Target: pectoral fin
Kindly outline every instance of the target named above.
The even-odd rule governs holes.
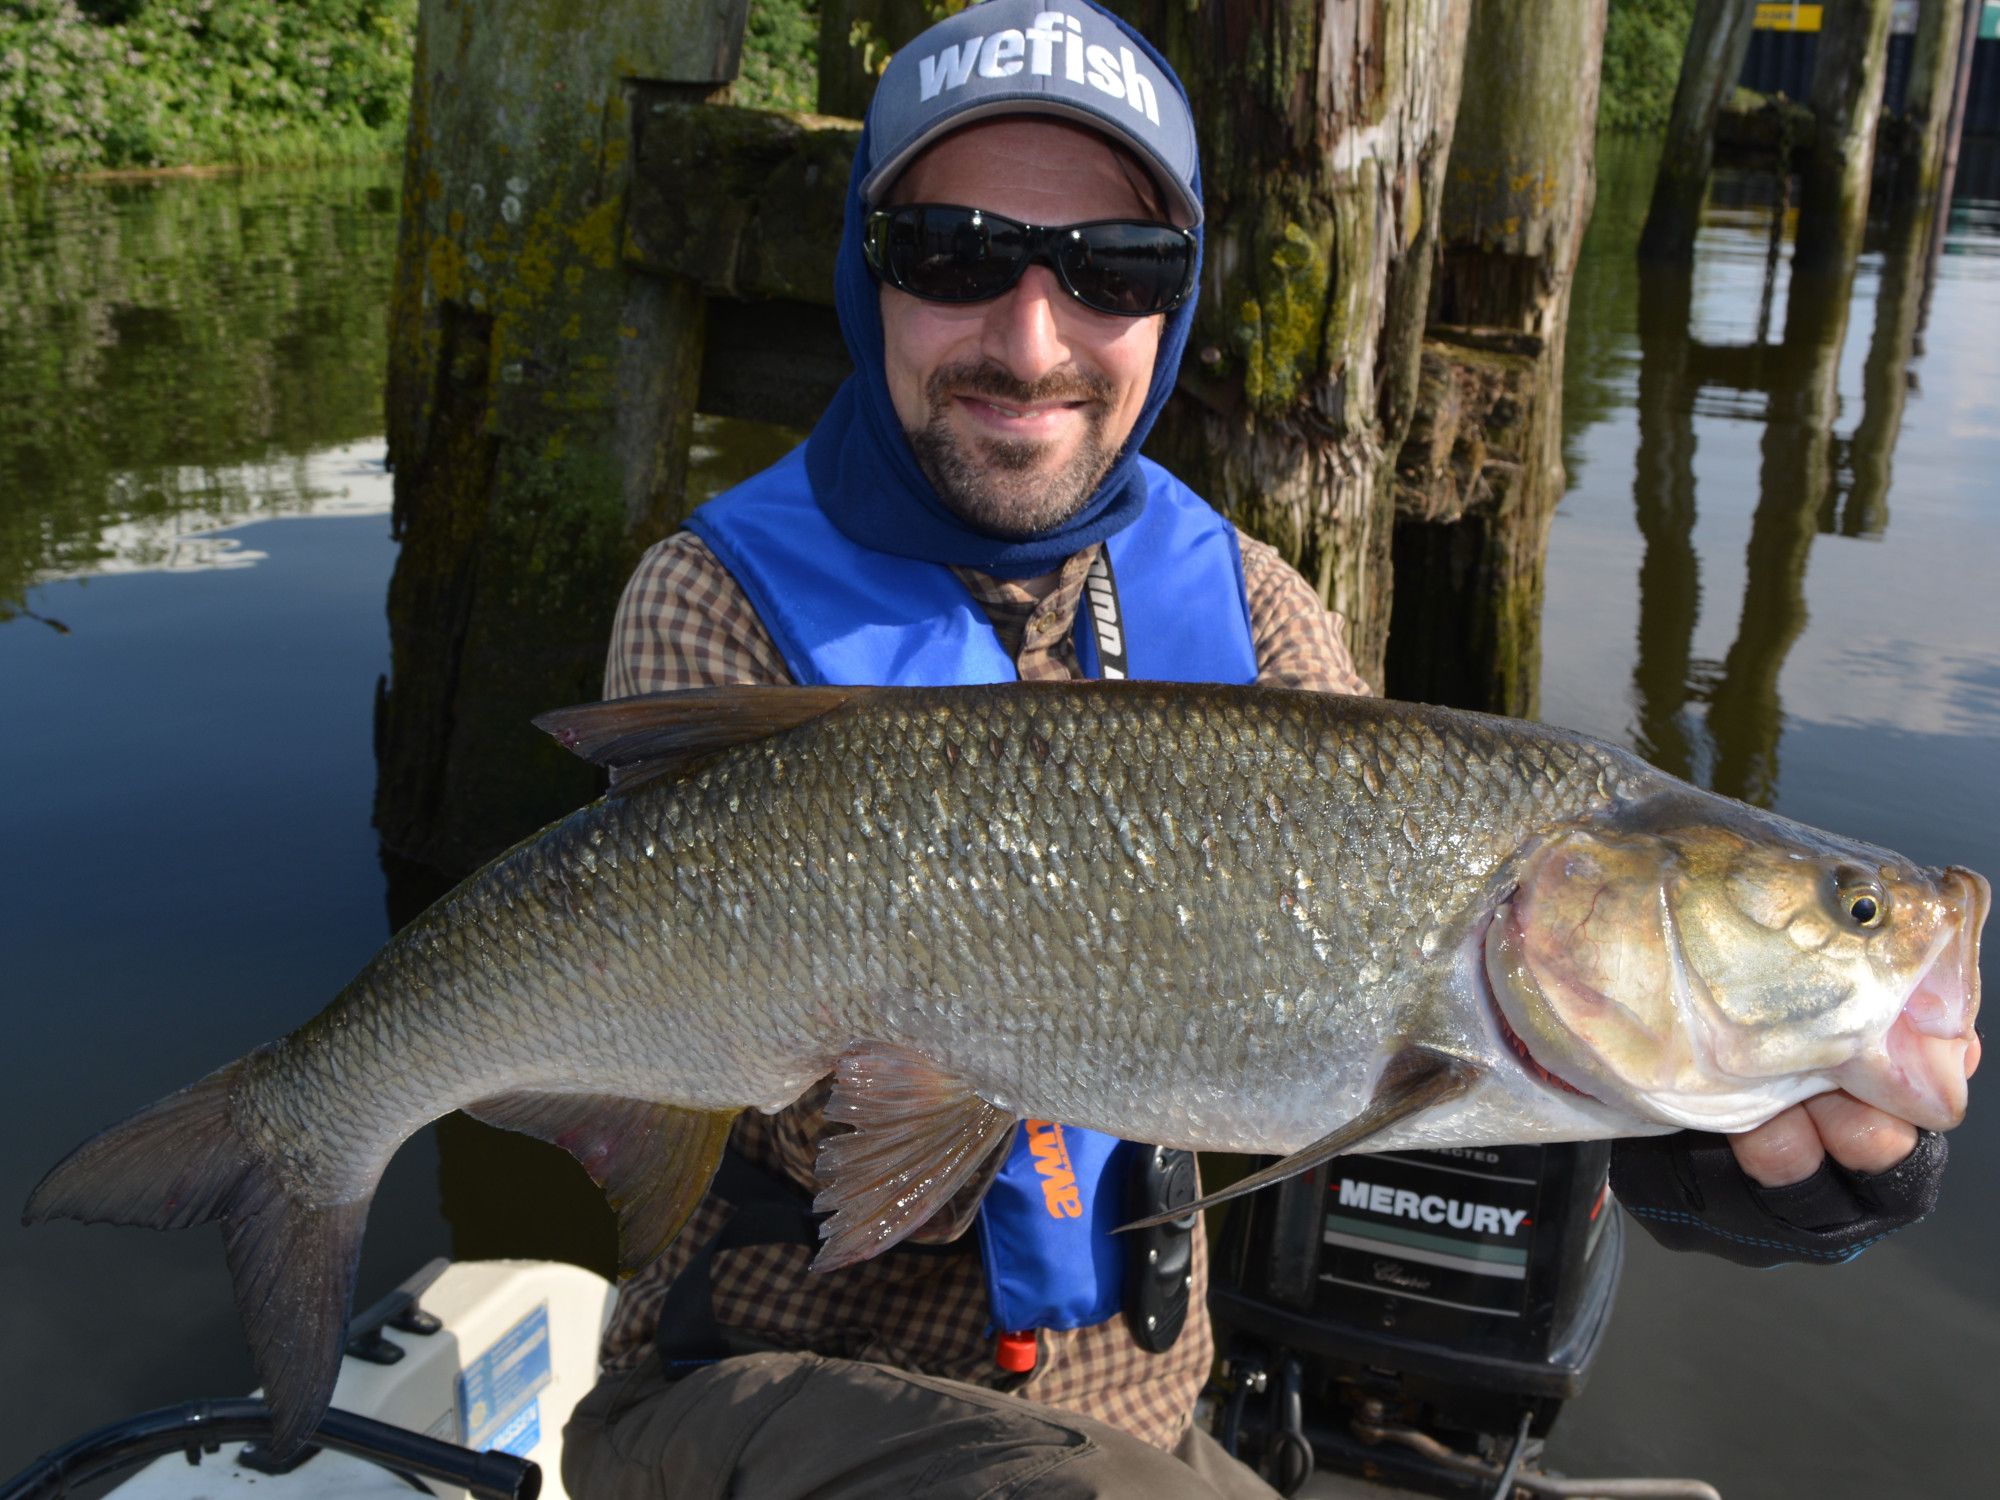
[[[527,1134],[568,1151],[603,1189],[619,1218],[620,1272],[627,1277],[646,1266],[671,1243],[706,1192],[724,1150],[735,1111],[702,1112],[621,1097],[522,1092],[496,1096],[467,1106],[464,1112],[486,1123]]]
[[[892,1247],[945,1207],[997,1149],[1010,1139],[1017,1117],[977,1096],[966,1084],[917,1052],[888,1043],[860,1042],[839,1057],[825,1119],[853,1125],[853,1131],[823,1143],[815,1168],[825,1186],[813,1206],[833,1214],[821,1227],[823,1245],[811,1268],[822,1273],[847,1266]]]
[[[1174,1220],[1281,1181],[1354,1148],[1398,1122],[1464,1095],[1480,1072],[1462,1059],[1414,1046],[1392,1057],[1378,1082],[1373,1097],[1359,1115],[1312,1144],[1214,1194],[1202,1198],[1189,1205],[1120,1226],[1116,1232],[1144,1228]]]

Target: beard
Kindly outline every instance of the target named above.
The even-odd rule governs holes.
[[[1072,369],[1057,370],[1035,382],[1022,382],[990,362],[969,361],[939,368],[926,383],[927,423],[906,433],[920,468],[947,509],[961,520],[994,536],[1019,539],[1058,528],[1083,510],[1117,456],[1104,441],[1104,429],[1118,392],[1111,380]],[[954,397],[969,394],[1007,405],[1026,405],[1054,400],[1079,402],[1087,424],[1075,451],[1052,467],[1056,444],[998,439],[967,443],[952,425]]]

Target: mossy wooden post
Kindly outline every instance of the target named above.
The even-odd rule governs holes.
[[[1207,219],[1203,296],[1179,386],[1147,449],[1248,531],[1276,546],[1349,622],[1349,643],[1364,677],[1381,685],[1391,590],[1389,555],[1394,509],[1394,461],[1414,411],[1438,206],[1457,107],[1468,3],[1456,0],[1125,0],[1116,7],[1160,47],[1189,87],[1202,151]]]
[[[1794,267],[1833,268],[1858,255],[1866,218],[1893,0],[1828,0],[1818,44],[1810,102],[1815,116],[1814,138],[1801,177],[1801,195],[1794,250]]]
[[[1965,15],[1963,0],[1921,0],[1903,112],[1894,136],[1895,200],[1899,204],[1929,201],[1938,190],[1959,65],[1959,39]]]
[[[1550,522],[1564,485],[1560,448],[1563,351],[1572,276],[1595,195],[1594,143],[1606,0],[1485,0],[1475,8],[1465,52],[1463,90],[1441,206],[1440,239],[1415,423],[1398,461],[1394,599],[1388,643],[1387,690],[1392,695],[1525,717],[1537,712],[1543,567]]]
[[[1697,0],[1639,252],[1644,260],[1691,261],[1712,160],[1716,122],[1743,69],[1754,26],[1756,0]]]
[[[377,822],[397,925],[488,857],[596,793],[596,774],[531,727],[534,713],[598,695],[611,611],[637,553],[679,518],[702,346],[703,299],[698,284],[631,271],[619,255],[634,114],[667,100],[708,97],[735,75],[748,0],[689,0],[643,5],[604,0],[422,0],[391,322],[387,417],[400,554],[388,597],[393,668],[377,703]],[[613,1258],[613,1221],[590,1181],[552,1148],[453,1115],[438,1126],[441,1188],[459,1256],[528,1255],[569,1259],[608,1270]]]
[[[387,418],[401,552],[389,597],[393,668],[378,708],[376,825],[390,856],[452,880],[595,792],[595,773],[531,727],[533,714],[597,694],[611,611],[636,554],[678,519],[701,342],[702,301],[697,286],[634,273],[619,258],[633,111],[655,97],[706,96],[734,75],[748,0],[689,0],[646,7],[612,0],[424,0],[420,15],[392,320]]]

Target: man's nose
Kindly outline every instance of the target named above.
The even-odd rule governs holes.
[[[1024,383],[1032,383],[1070,362],[1073,352],[1063,324],[1071,300],[1051,268],[1037,263],[1028,267],[1014,287],[994,302],[984,329],[983,352]]]

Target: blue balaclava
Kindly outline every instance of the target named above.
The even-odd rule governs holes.
[[[1085,507],[1060,527],[1025,538],[1002,538],[973,527],[947,510],[919,467],[887,390],[878,290],[862,251],[865,220],[894,177],[924,146],[962,123],[1002,114],[1041,113],[1094,125],[1147,161],[1196,239],[1199,286],[1200,184],[1191,113],[1181,83],[1158,52],[1124,22],[1082,0],[1015,0],[986,0],[926,31],[891,60],[869,109],[850,182],[836,269],[836,307],[856,371],[844,382],[808,439],[806,462],[816,501],[834,525],[851,540],[872,550],[1019,579],[1047,573],[1072,554],[1123,529],[1141,516],[1147,499],[1138,451],[1173,388],[1197,303],[1194,297],[1166,316],[1147,399],[1123,448]]]

